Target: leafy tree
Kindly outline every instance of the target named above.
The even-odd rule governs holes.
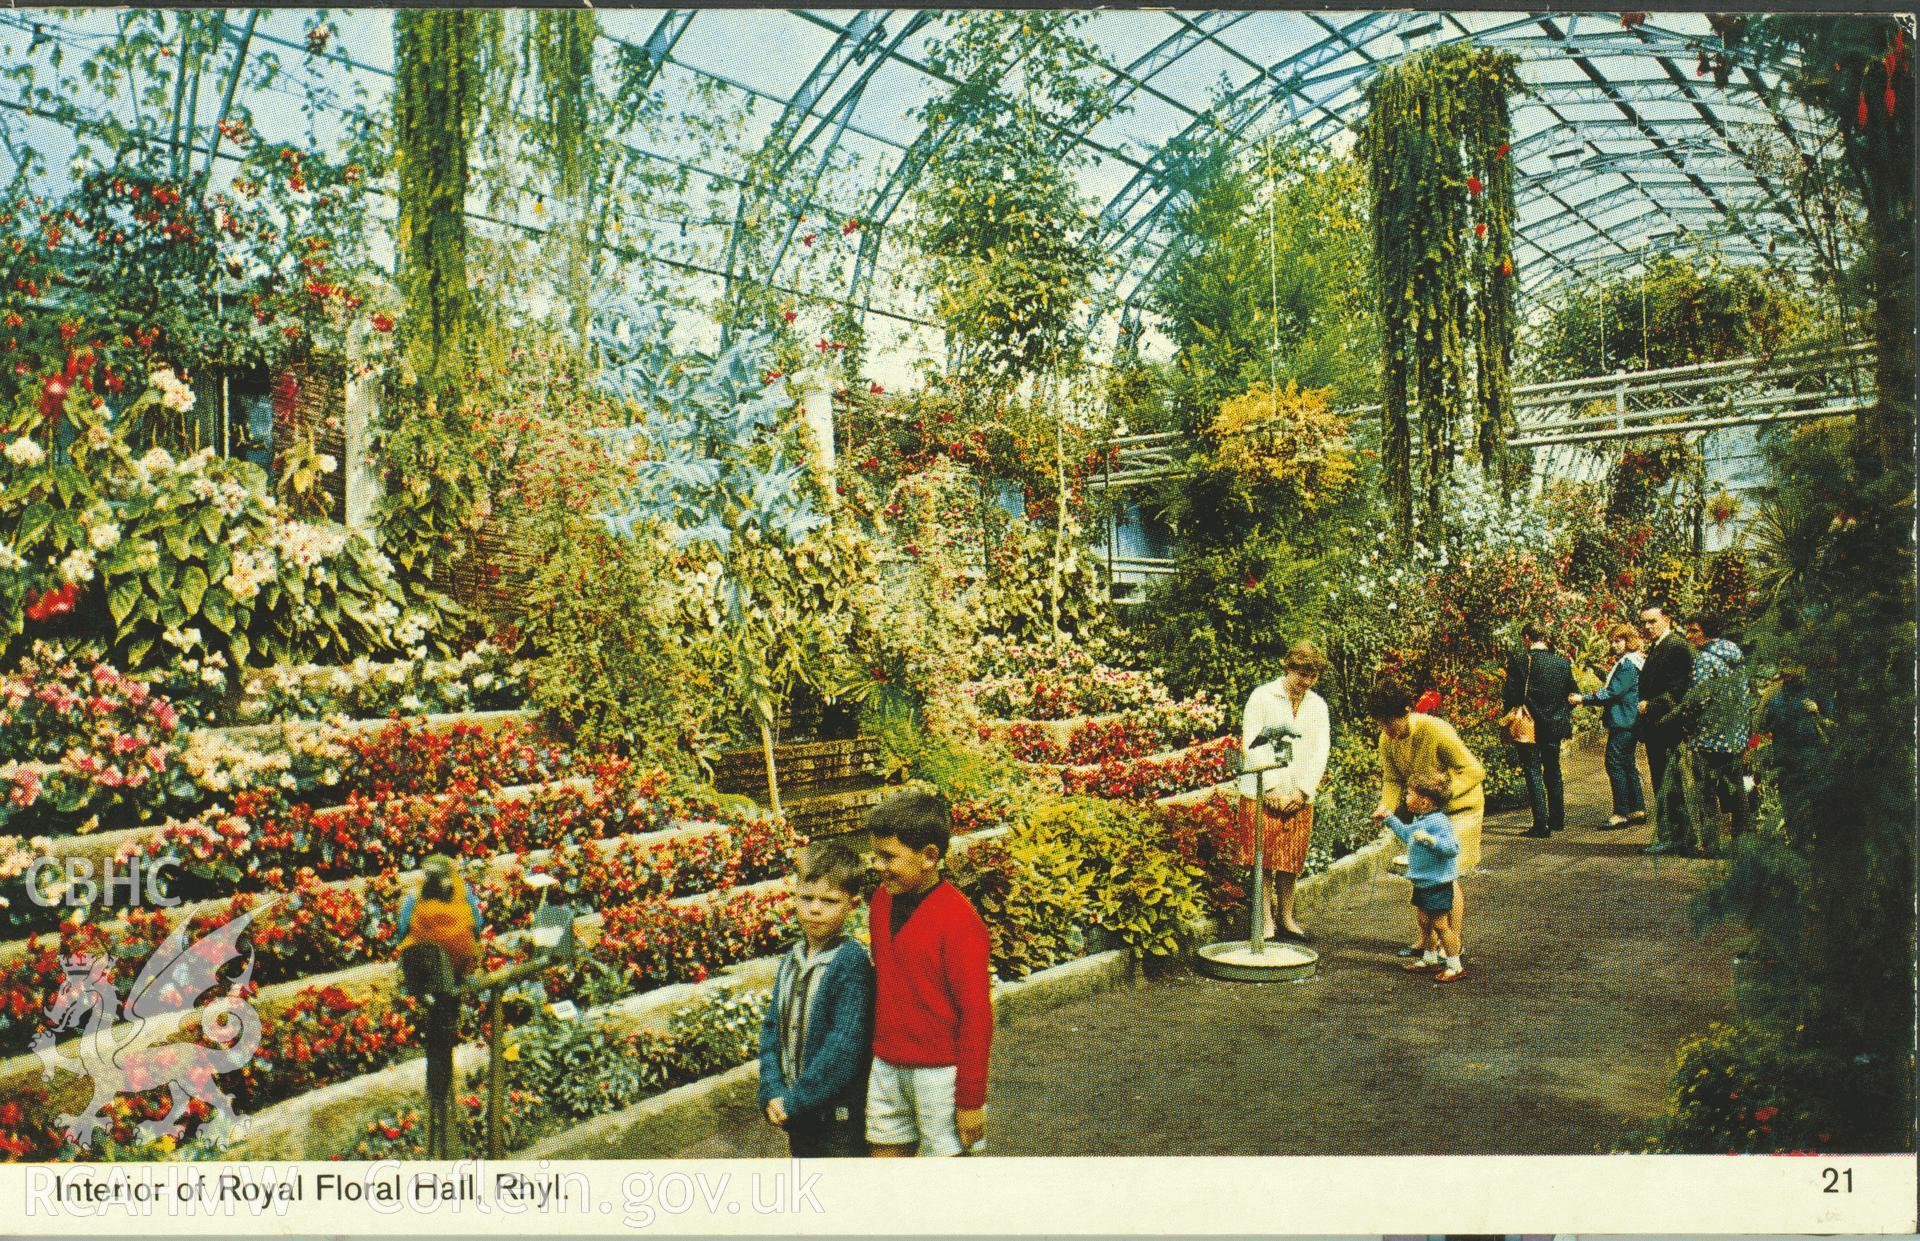
[[[646,529],[662,529],[678,550],[695,553],[726,686],[751,712],[762,738],[770,810],[781,812],[772,745],[774,721],[796,685],[803,682],[831,701],[856,695],[871,682],[856,658],[852,636],[862,610],[857,592],[872,576],[866,543],[847,534],[835,544],[820,478],[801,455],[786,388],[765,378],[771,342],[764,334],[746,334],[718,356],[678,353],[668,344],[670,330],[661,312],[624,298],[610,307],[619,320],[596,323],[597,342],[606,362],[601,386],[634,408],[639,421],[606,437],[626,458],[632,481],[615,489],[601,522],[616,536],[631,537]]]
[[[954,33],[928,49],[933,71],[957,80],[950,91],[919,109],[918,119],[947,137],[917,197],[920,247],[926,258],[925,286],[948,333],[953,373],[988,390],[1012,388],[1025,378],[1047,376],[1078,361],[1081,336],[1072,329],[1102,262],[1094,221],[1073,175],[1087,157],[1069,138],[1112,114],[1116,105],[1102,84],[1093,47],[1071,32],[1086,14],[975,11],[957,16]]]

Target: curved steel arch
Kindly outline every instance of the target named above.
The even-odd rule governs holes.
[[[903,203],[909,187],[951,137],[951,126],[926,126],[922,130],[875,195],[863,219],[862,238],[849,291],[848,303],[860,305],[863,314],[869,307],[864,296],[873,273],[885,227]],[[1250,14],[1212,11],[1198,15],[1203,21],[1166,38],[1123,70],[1109,66],[1115,77],[1107,84],[1110,98],[1106,109],[1109,113],[1132,93],[1216,30],[1236,24]]]
[[[1672,63],[1673,55],[1725,50],[1718,39],[1703,39],[1656,27],[1577,37],[1545,15],[1536,14],[1492,28],[1475,31],[1454,19],[1461,33],[1435,42],[1475,41],[1491,47],[1539,48],[1555,59],[1564,56],[1582,69],[1585,81],[1533,84],[1519,106],[1544,105],[1557,121],[1550,131],[1577,131],[1582,125],[1559,114],[1557,103],[1605,101],[1621,112],[1609,125],[1643,138],[1654,157],[1671,166],[1717,214],[1746,229],[1715,185],[1694,171],[1662,133],[1678,118],[1648,118],[1633,106],[1636,102],[1680,100],[1695,108],[1686,124],[1707,129],[1727,143],[1733,142],[1724,120],[1699,96]],[[1361,80],[1377,64],[1374,56],[1348,38],[1341,40],[1363,63],[1343,66],[1309,81],[1341,83],[1310,103],[1324,118],[1311,123],[1308,140],[1326,142],[1333,126],[1348,124],[1346,114],[1356,102]],[[1664,78],[1615,83],[1593,65],[1584,45],[1602,45],[1606,56],[1651,56],[1665,70]],[[1793,141],[1792,125],[1760,77],[1757,65],[1733,58],[1759,102],[1758,106]],[[1122,304],[1123,332],[1138,314],[1138,298],[1170,255],[1163,245],[1147,270],[1138,273]],[[1142,219],[1133,223],[1113,249],[1119,249],[1155,226],[1179,191],[1173,187]],[[1669,200],[1649,193],[1650,185],[1631,175],[1621,174],[1656,210],[1673,217]],[[1769,184],[1749,174],[1749,183],[1758,183],[1779,215],[1798,228],[1799,223]],[[1557,184],[1543,193],[1562,205],[1562,213],[1580,214]],[[1547,246],[1532,247],[1571,275],[1566,258]],[[1504,32],[1533,26],[1542,34],[1505,38]],[[1258,108],[1239,128],[1240,132],[1267,110]],[[1588,221],[1596,234],[1605,235],[1605,227]],[[1101,305],[1091,317],[1096,321],[1108,308]],[[1303,110],[1295,107],[1287,119],[1296,120]],[[1528,244],[1522,231],[1515,244]],[[1259,85],[1258,77],[1242,90]]]

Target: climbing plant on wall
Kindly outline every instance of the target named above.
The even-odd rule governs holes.
[[[1510,360],[1514,328],[1512,238],[1514,208],[1508,99],[1520,86],[1514,55],[1450,43],[1382,70],[1367,87],[1368,114],[1360,129],[1360,149],[1370,176],[1376,290],[1382,330],[1385,475],[1400,536],[1410,538],[1414,522],[1413,427],[1420,431],[1419,491],[1423,522],[1438,523],[1441,490],[1456,453],[1458,432],[1471,416],[1473,434],[1466,451],[1489,473],[1505,473],[1503,438],[1510,415]]]

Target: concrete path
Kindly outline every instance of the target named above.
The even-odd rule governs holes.
[[[1219,982],[1188,973],[1090,999],[1015,1024],[995,1037],[988,1147],[996,1155],[1211,1155],[1586,1154],[1608,1150],[1627,1128],[1660,1109],[1677,1044],[1730,1014],[1729,951],[1721,937],[1693,935],[1685,908],[1713,863],[1639,855],[1649,830],[1602,832],[1608,794],[1596,751],[1566,755],[1569,832],[1546,841],[1524,838],[1525,812],[1490,816],[1481,870],[1467,877],[1466,979],[1444,987],[1402,971],[1392,953],[1413,928],[1406,881],[1387,877],[1337,897],[1311,928],[1323,957],[1318,977],[1305,983],[1256,985]],[[783,1155],[780,1135],[747,1117],[681,1156]]]

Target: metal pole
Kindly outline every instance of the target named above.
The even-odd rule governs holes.
[[[1253,844],[1253,867],[1250,923],[1248,940],[1251,952],[1256,956],[1264,952],[1264,930],[1265,912],[1263,836],[1264,788],[1264,768],[1255,773],[1256,794],[1252,816]]]
[[[501,1160],[504,1154],[503,1112],[504,1081],[502,992],[497,984],[489,992],[488,1017],[489,1067],[487,1129],[488,1154],[491,1160]]]

